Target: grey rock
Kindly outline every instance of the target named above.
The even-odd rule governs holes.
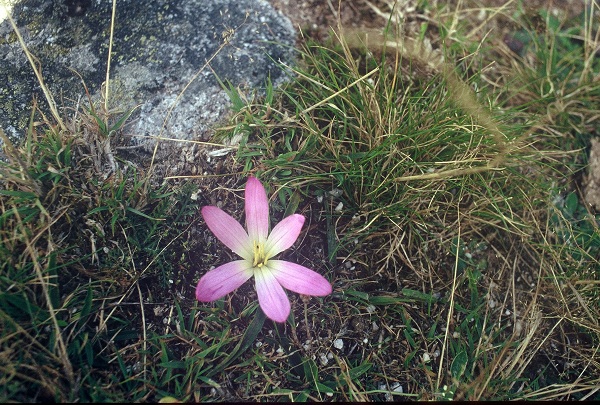
[[[215,73],[221,81],[251,89],[262,89],[269,77],[277,86],[285,77],[277,62],[292,63],[296,33],[289,20],[263,0],[152,0],[141,2],[133,0],[118,0],[112,53],[109,110],[125,112],[137,106],[126,128],[133,145],[148,142],[148,136],[159,135],[168,111],[178,99],[161,136],[180,139],[207,139],[212,125],[223,117],[229,107],[228,97],[215,78]],[[87,104],[82,80],[68,68],[78,71],[94,100],[101,100],[106,71],[112,2],[104,0],[72,0],[64,1],[24,0],[14,6],[13,15],[30,51],[40,60],[44,79],[60,107]],[[3,21],[0,28],[0,124],[8,135],[14,139],[22,138],[28,125],[33,96],[43,108],[45,101],[41,89],[8,21]],[[180,93],[198,72],[200,72],[178,100]],[[202,68],[215,53],[209,67]]]

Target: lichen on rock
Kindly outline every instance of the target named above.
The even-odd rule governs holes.
[[[179,98],[161,135],[179,139],[207,139],[214,124],[224,116],[229,106],[227,95],[220,86],[214,75],[224,82],[260,90],[268,78],[277,84],[284,76],[276,62],[292,63],[296,33],[289,20],[263,0],[184,0],[176,2],[153,0],[141,3],[131,0],[120,0],[117,5],[111,64],[109,110],[125,112],[137,106],[126,129],[132,144],[151,144],[148,135],[158,135],[169,110],[178,96],[209,59],[216,55]],[[102,98],[102,86],[106,74],[112,2],[80,1],[77,8],[68,2],[41,0],[23,0],[14,6],[13,15],[29,49],[40,62],[44,79],[60,107],[72,107],[86,95],[81,79],[68,68],[76,70],[96,101]],[[0,70],[0,82],[9,84],[0,91],[0,124],[12,139],[23,138],[34,96],[43,109],[45,102],[40,87],[8,21],[0,23],[0,59],[4,61]]]

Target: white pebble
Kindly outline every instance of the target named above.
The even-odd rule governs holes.
[[[343,202],[339,202],[335,209],[336,212],[340,212],[343,208]]]
[[[515,332],[520,335],[523,329],[523,325],[521,321],[522,320],[517,320],[517,321],[515,325]]]
[[[342,339],[337,339],[335,340],[334,340],[333,344],[336,349],[340,349],[341,350],[343,348],[344,344]]]
[[[330,191],[329,190],[329,194],[333,196],[334,197],[339,197],[343,194],[342,190],[336,188]]]
[[[394,392],[399,393],[403,393],[403,387],[399,383],[395,383],[390,387]]]
[[[422,358],[423,362],[427,363],[431,361],[431,359],[429,353],[425,352],[424,352],[422,356]]]

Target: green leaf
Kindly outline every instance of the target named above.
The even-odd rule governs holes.
[[[335,390],[328,386],[324,384],[318,382],[317,381],[315,385],[319,393],[323,393],[325,394],[329,393],[334,394],[335,392]]]
[[[402,290],[402,294],[407,297],[427,302],[429,303],[434,302],[438,299],[429,294],[424,293],[420,291],[405,288],[403,289]]]
[[[343,294],[353,298],[357,298],[359,300],[369,301],[369,294],[364,292],[353,290],[346,290]]]
[[[186,369],[186,363],[183,361],[167,361],[169,362],[164,362],[157,364],[160,366],[169,369]]]
[[[210,377],[224,369],[249,348],[255,340],[263,325],[266,318],[265,313],[258,307],[255,318],[248,327],[242,338],[229,356],[228,356],[207,375]]]
[[[353,381],[358,378],[362,375],[366,373],[372,366],[372,364],[366,362],[356,367],[349,370],[349,375],[351,379]]]
[[[22,191],[12,190],[6,190],[0,189],[0,195],[10,196],[23,198],[24,199],[34,199],[37,197],[35,193]]]
[[[162,220],[160,219],[151,217],[138,210],[131,207],[127,207],[126,209],[131,212],[143,217],[150,220],[157,221]]]
[[[316,383],[318,380],[318,368],[315,362],[311,359],[308,359],[303,362],[303,366],[305,378],[308,383]]]
[[[80,319],[84,319],[85,318],[90,314],[92,307],[92,302],[93,294],[92,290],[91,285],[88,285],[88,289],[84,303],[84,304],[81,311]]]
[[[373,305],[382,305],[380,306],[394,305],[402,303],[410,302],[411,300],[403,298],[391,296],[374,296],[369,298],[369,302]]]
[[[297,191],[295,191],[289,199],[284,215],[284,217],[286,217],[293,214],[297,211],[299,204],[301,200],[301,194]]]
[[[137,107],[138,106],[136,106],[124,114],[110,129],[108,133],[109,135],[120,128],[124,123],[130,116]]]
[[[468,356],[465,350],[461,350],[455,357],[451,364],[450,369],[452,377],[458,380],[464,374],[467,364],[468,360]]]
[[[87,215],[89,216],[90,215],[95,214],[95,213],[104,211],[109,210],[109,207],[107,206],[99,206],[101,207],[97,207],[89,211]]]
[[[413,338],[411,334],[412,330],[412,327],[409,332],[409,328],[406,328],[402,330],[405,337],[411,346],[413,348],[417,348],[418,346]]]
[[[102,119],[98,117],[94,110],[88,109],[89,114],[94,118],[98,126],[100,131],[104,136],[108,136],[108,129],[106,124]]]
[[[576,212],[578,205],[578,200],[577,196],[575,192],[572,192],[566,197],[565,202],[565,206],[566,212],[572,216],[574,216]]]

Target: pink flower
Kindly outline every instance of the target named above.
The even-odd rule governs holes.
[[[202,215],[209,228],[220,241],[243,259],[221,265],[201,277],[196,288],[196,298],[203,303],[216,300],[235,290],[254,275],[259,303],[266,316],[277,322],[285,322],[290,312],[290,302],[282,287],[300,294],[316,296],[326,296],[332,292],[331,284],[322,276],[314,271],[303,266],[286,261],[272,259],[278,254],[292,246],[298,237],[305,219],[302,215],[294,214],[285,218],[269,232],[269,209],[267,196],[264,188],[258,179],[250,177],[247,182],[245,193],[245,208],[247,231],[232,217],[216,206],[206,206],[202,208]]]

